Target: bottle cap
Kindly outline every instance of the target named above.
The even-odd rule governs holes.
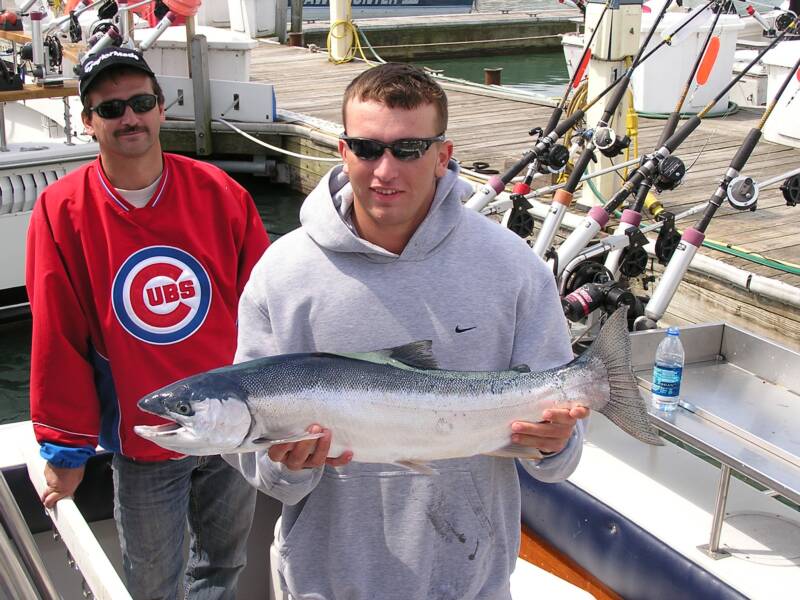
[[[680,331],[679,328],[675,327],[669,327],[667,330],[667,335],[675,336],[679,336]]]

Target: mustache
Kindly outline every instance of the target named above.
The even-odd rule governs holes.
[[[128,134],[135,133],[146,133],[149,131],[146,127],[140,126],[128,126],[130,127],[125,127],[114,132],[114,136],[117,137]]]

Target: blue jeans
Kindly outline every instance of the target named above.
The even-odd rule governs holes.
[[[186,598],[193,600],[234,600],[237,580],[246,563],[247,540],[255,508],[256,490],[247,483],[240,473],[217,456],[194,457],[158,462],[137,462],[115,453],[113,458],[115,501],[114,512],[120,538],[125,574],[129,590],[134,600],[176,600]],[[182,587],[181,574],[184,563],[183,549],[187,520],[190,533],[189,557]]]

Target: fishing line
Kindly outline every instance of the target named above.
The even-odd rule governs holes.
[[[737,178],[752,154],[761,137],[764,125],[774,111],[781,97],[800,68],[800,56],[784,79],[780,87],[757,125],[747,134],[741,147],[732,159],[724,176],[709,200],[702,216],[694,227],[689,227],[682,233],[681,240],[667,265],[661,279],[645,309],[645,315],[637,328],[646,329],[655,328],[657,322],[665,312],[692,260],[705,239],[705,233],[713,216],[726,198],[733,207],[739,210],[751,210],[756,208],[757,194],[746,195],[744,200],[734,199],[730,193],[730,186]],[[797,27],[797,18],[784,32]]]
[[[629,144],[629,138],[620,138],[609,126],[609,122],[624,98],[632,75],[636,68],[644,62],[643,58],[647,47],[655,34],[668,9],[672,5],[672,0],[667,0],[662,7],[644,41],[640,46],[631,64],[621,76],[584,109],[579,109],[575,114],[584,114],[606,93],[616,86],[614,93],[607,102],[603,114],[595,127],[591,139],[587,141],[580,156],[575,163],[564,187],[556,192],[553,197],[550,210],[534,242],[533,251],[538,257],[544,257],[551,247],[566,212],[571,205],[578,185],[591,160],[595,160],[595,148],[608,156],[612,152],[620,153],[623,147]],[[559,255],[559,261],[561,268],[570,261]],[[660,42],[653,51],[663,46],[664,42]]]
[[[782,40],[789,30],[796,26],[792,25],[783,31],[769,44],[759,51],[758,55],[738,74],[696,115],[690,118],[665,141],[662,147],[648,157],[604,206],[591,209],[582,226],[574,230],[558,249],[559,262],[563,265],[568,264],[577,254],[608,222],[610,217],[646,178],[654,178],[659,172],[659,168],[700,124],[702,120],[713,108],[764,55]]]
[[[613,82],[583,109],[579,109],[568,118],[555,125],[549,133],[542,132],[533,149],[524,153],[523,157],[519,160],[502,175],[491,179],[488,183],[480,188],[464,205],[479,212],[499,193],[504,190],[506,185],[525,168],[534,161],[545,155],[554,145],[558,139],[584,117],[586,111],[617,86],[624,82],[626,86],[634,69],[668,41],[662,41],[649,53],[643,55],[644,49],[654,33],[655,27],[648,34],[645,44],[640,47],[637,54],[637,58],[623,76]],[[706,6],[692,14],[673,31],[673,36],[685,27],[709,6],[719,0],[709,0]],[[656,19],[656,25],[660,22],[672,0],[668,0]],[[618,105],[625,90],[615,100]],[[549,128],[555,120],[552,116],[547,126]]]

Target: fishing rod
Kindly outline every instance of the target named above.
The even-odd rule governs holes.
[[[621,250],[632,246],[643,249],[650,242],[645,234],[662,229],[669,225],[665,220],[640,228],[630,228],[620,235],[612,235],[583,250],[564,268],[559,287],[563,311],[567,319],[573,322],[577,322],[587,317],[596,309],[602,307],[608,313],[612,313],[624,303],[633,309],[633,314],[640,316],[643,312],[642,301],[615,279],[609,271],[597,262],[585,262],[606,253]],[[677,222],[705,210],[709,202],[702,202],[674,216],[671,221]],[[655,249],[656,256],[660,254],[662,250],[656,240]],[[584,265],[588,265],[588,272],[582,272]],[[643,250],[645,263],[647,259],[647,252]]]
[[[582,52],[581,56],[567,85],[561,100],[557,106],[552,112],[544,130],[538,127],[531,130],[529,135],[548,135],[555,129],[562,116],[572,89],[578,87],[591,57],[591,47],[605,16],[611,5],[612,0],[607,0],[593,30]],[[531,190],[530,186],[537,172],[542,172],[539,167],[540,160],[534,159],[529,165],[523,180],[515,184],[512,190],[511,201],[516,204],[522,200],[519,196],[527,195]],[[557,173],[564,169],[569,159],[569,152],[564,145],[554,145],[548,155],[546,162],[546,172],[551,173]],[[505,175],[499,179],[504,180],[503,190],[514,176],[504,181]]]
[[[633,72],[643,61],[643,57],[646,49],[668,9],[672,5],[672,0],[667,0],[662,7],[645,39],[628,69],[615,81],[616,87],[614,95],[610,98],[590,140],[589,139],[574,166],[565,186],[554,194],[550,210],[534,243],[533,252],[543,258],[551,246],[554,238],[563,220],[563,216],[571,204],[576,189],[590,161],[595,159],[594,150],[598,149],[608,157],[617,156],[631,142],[628,137],[621,138],[608,126],[611,119],[624,98]]]
[[[700,124],[702,120],[713,108],[764,55],[782,40],[790,28],[787,28],[766,46],[759,51],[758,55],[719,92],[698,114],[691,117],[655,152],[645,158],[640,166],[626,181],[623,185],[603,207],[596,206],[591,209],[581,225],[575,229],[557,250],[557,262],[562,266],[568,264],[609,221],[610,217],[645,179],[655,177],[658,173],[659,165],[677,149],[680,145]],[[561,276],[561,271],[556,268],[556,277]]]
[[[546,160],[549,152],[559,138],[576,124],[584,115],[591,108],[607,94],[624,81],[628,81],[623,76],[613,82],[601,92],[583,108],[579,109],[569,117],[554,127],[550,133],[542,136],[538,139],[533,149],[528,151],[500,177],[493,177],[476,192],[464,205],[479,212],[493,199],[527,166],[533,161],[538,159],[542,161]],[[642,63],[665,44],[669,44],[672,37],[688,25],[707,7],[720,0],[709,0],[702,9],[692,11],[686,18],[678,24],[670,34],[634,64],[637,66]],[[556,120],[551,116],[548,127]],[[646,44],[639,49],[640,55]],[[562,156],[564,151],[556,151]],[[652,35],[652,29],[648,41]]]
[[[675,189],[686,175],[686,167],[681,159],[672,155],[659,164],[659,176],[653,179],[647,178],[640,185],[636,192],[635,200],[631,208],[624,210],[614,234],[622,234],[628,227],[639,227],[645,201],[654,186],[658,192]],[[706,61],[711,57],[711,66],[716,58],[716,52],[708,52],[719,20],[726,8],[730,6],[730,2],[726,1],[718,6],[709,29],[673,111],[668,116],[654,150],[660,148],[675,131],[679,122],[682,108],[697,74],[699,83],[701,78],[698,74],[702,65],[707,65]],[[605,261],[606,268],[616,277],[623,250],[615,250],[608,254]],[[711,68],[704,69],[706,82]],[[715,47],[719,48],[719,38]]]
[[[583,181],[621,170],[640,163],[640,156],[627,161],[615,164],[600,170],[585,174],[580,180]],[[487,216],[494,215],[504,212],[510,208],[512,204],[510,197],[492,201],[480,212]],[[566,182],[545,186],[532,191],[524,195],[525,200],[534,199],[548,194],[564,187]]]
[[[534,253],[543,258],[550,249],[556,234],[571,203],[578,184],[583,180],[582,176],[588,165],[589,161],[594,159],[593,151],[596,146],[605,155],[611,157],[618,155],[629,143],[627,137],[619,138],[611,128],[602,125],[602,118],[589,143],[573,169],[572,173],[563,190],[555,194],[551,204],[551,208],[534,243]],[[654,46],[648,53],[642,55],[670,3],[668,2],[657,17],[644,44],[640,46],[639,54],[621,79],[625,78],[626,88],[633,70],[666,44],[671,44],[673,38],[719,0],[709,0],[706,4],[692,11],[668,33],[664,35],[662,41]],[[612,102],[616,100],[615,111],[626,90],[618,90],[618,95]],[[587,111],[599,98],[599,97],[583,109]]]
[[[789,84],[800,68],[800,56],[792,67],[757,126],[749,131],[741,147],[733,158],[724,176],[708,201],[708,205],[696,226],[688,228],[682,233],[681,240],[663,274],[660,282],[646,306],[643,317],[637,319],[635,326],[636,330],[653,329],[657,327],[657,322],[664,314],[692,260],[705,238],[705,233],[713,216],[726,198],[736,210],[755,210],[756,196],[746,202],[732,201],[729,192],[729,186],[739,175],[760,139],[764,125],[772,113]],[[798,20],[795,18],[793,27],[797,27]]]

